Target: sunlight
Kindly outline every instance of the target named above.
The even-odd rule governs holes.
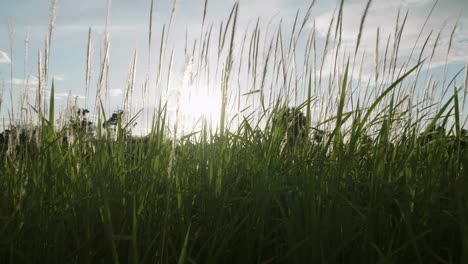
[[[206,121],[210,128],[216,129],[219,123],[220,118],[221,106],[221,95],[214,92],[207,91],[209,90],[205,88],[200,90],[193,93],[185,93],[181,95],[179,107],[180,114],[179,119],[184,130],[198,130],[202,124],[202,120],[206,120]]]

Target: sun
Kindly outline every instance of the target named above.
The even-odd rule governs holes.
[[[199,90],[187,93],[187,92],[182,95],[179,102],[179,120],[186,131],[197,130],[201,128],[202,121],[206,121],[207,125],[211,126],[211,128],[216,129],[220,119],[221,105],[221,98],[220,94],[213,91],[209,91],[208,89],[199,89]]]

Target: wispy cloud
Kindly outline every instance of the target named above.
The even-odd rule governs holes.
[[[32,75],[25,79],[19,78],[14,78],[8,82],[11,83],[14,85],[24,86],[25,85],[35,90],[36,86],[37,86],[39,81],[37,77]],[[64,75],[60,74],[58,75],[53,75],[53,79],[56,81],[64,81],[65,79]]]
[[[57,92],[55,93],[54,94],[54,99],[57,100],[65,100],[69,98],[69,97],[73,100],[76,98],[82,100],[86,98],[86,96],[69,92]],[[46,92],[47,98],[50,98],[51,92],[52,91],[48,90]]]
[[[112,97],[116,97],[122,95],[123,93],[122,89],[109,89],[109,96]]]
[[[371,72],[375,67],[375,61],[377,37],[377,30],[379,30],[379,56],[381,60],[388,40],[390,40],[390,53],[394,39],[398,12],[401,7],[399,26],[400,28],[408,10],[408,15],[398,49],[398,55],[399,65],[408,61],[410,65],[416,64],[421,52],[421,58],[432,57],[431,67],[457,63],[464,64],[468,63],[468,24],[468,12],[462,13],[464,5],[461,1],[448,0],[438,4],[426,23],[427,18],[434,4],[433,0],[410,0],[396,1],[374,0],[367,14],[360,43],[359,49],[361,56],[365,50],[365,59],[363,59],[363,72]],[[360,27],[361,19],[367,0],[354,0],[352,1],[345,1],[343,13],[341,48],[348,53],[354,52]],[[328,31],[331,19],[335,14],[335,24],[337,12],[331,10],[317,17],[315,21],[316,29],[320,36],[325,37]],[[326,62],[324,69],[331,68],[330,62]],[[333,40],[336,23],[332,28],[332,38]],[[452,36],[452,33],[457,23],[456,31]],[[451,48],[450,53],[447,55],[449,45]]]
[[[65,80],[65,76],[62,74],[56,74],[58,75],[53,75],[53,80],[57,81],[61,81]]]
[[[0,65],[1,63],[10,64],[11,62],[11,60],[7,53],[6,53],[2,51],[0,51]]]
[[[64,92],[59,92],[61,93],[54,93],[54,98],[58,100],[65,99],[69,98],[68,97],[81,99],[85,99],[86,97],[83,95]]]
[[[38,85],[38,78],[35,76],[30,76],[26,79],[17,78],[13,78],[10,82],[11,83],[14,85],[22,85],[33,86]]]

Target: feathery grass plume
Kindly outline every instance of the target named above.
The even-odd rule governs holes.
[[[400,21],[401,17],[402,5],[400,4],[397,14],[395,26],[395,29],[393,35],[393,45],[390,60],[388,70],[389,70],[389,74],[392,73],[393,67],[393,62],[395,59],[396,54],[397,46],[400,43],[398,38],[402,36],[398,33],[401,32],[402,32],[403,26],[402,26],[400,30]],[[405,15],[405,19],[406,21],[406,17]]]
[[[313,46],[313,40],[315,37],[315,33],[316,33],[313,27],[311,27],[307,36],[307,40],[305,44],[305,50],[302,67],[303,67],[303,74],[307,74],[308,70],[309,71],[311,64],[311,53]],[[305,83],[308,81],[307,78],[304,78],[303,83],[304,81],[304,85],[306,85]]]
[[[50,59],[51,45],[53,33],[55,26],[56,17],[57,5],[57,0],[51,0],[50,11],[50,19],[45,39],[44,63],[44,67],[43,74],[44,74],[43,79],[44,83],[44,87],[46,87],[48,83],[49,71],[49,61]],[[47,103],[44,96],[43,105],[43,110],[45,114],[47,111]]]
[[[344,0],[340,0],[338,15],[335,31],[335,42],[338,36],[338,46],[340,46],[341,42],[342,32],[343,14],[343,12]]]
[[[368,0],[368,1],[365,8],[364,12],[361,18],[360,26],[359,31],[357,38],[356,45],[355,54],[356,56],[359,47],[362,34],[362,33],[364,26],[365,21],[367,14],[368,11],[372,2],[372,0]]]
[[[447,87],[442,90],[441,91],[441,98],[444,98],[450,88],[450,86],[457,76],[457,75],[461,73],[462,69],[455,75],[447,86],[445,86],[446,80],[447,82],[448,72],[448,60],[452,46],[453,37],[455,34],[456,29],[457,31],[458,24],[460,21],[460,15],[457,20],[457,21],[453,27],[452,32],[450,35],[449,43],[445,57],[444,74],[444,78],[442,82],[442,87]]]
[[[198,57],[200,58],[198,61],[197,71],[200,71],[202,67],[204,60],[204,52],[206,47],[206,35],[204,39],[203,36],[204,30],[206,15],[207,15],[208,1],[209,0],[205,0],[204,3],[202,20],[202,24],[201,25],[199,39],[201,40],[200,41],[204,40],[203,41],[202,43],[201,41],[199,46]]]
[[[377,27],[376,39],[375,56],[375,84],[376,88],[378,86],[379,72],[379,65],[380,67],[379,60],[379,49],[380,31],[380,27]]]
[[[52,133],[55,133],[54,125],[55,123],[54,113],[55,97],[54,99],[55,95],[54,79],[52,77],[52,82],[50,95],[49,106],[50,107],[49,112],[48,125]]]
[[[292,55],[292,53],[290,52],[294,51],[295,47],[293,50],[293,42],[295,42],[295,32],[297,24],[299,13],[299,8],[296,12],[296,13],[292,27],[290,39],[288,49],[288,55]],[[298,35],[297,37],[299,37]]]
[[[172,87],[172,79],[173,67],[174,55],[174,51],[171,51],[171,55],[170,57],[168,70],[167,75],[167,80],[166,93],[166,95],[169,90],[170,87]]]
[[[169,37],[171,27],[173,20],[174,18],[175,20],[176,10],[178,0],[174,0],[170,15],[169,22],[167,27],[167,31],[165,31],[166,25],[164,24],[163,26],[162,33],[159,59],[158,72],[156,79],[156,86],[157,90],[159,88],[162,76],[162,67],[164,66],[166,51],[166,49]]]
[[[240,51],[239,52],[239,64],[237,72],[237,84],[238,82],[237,89],[238,87],[235,100],[237,101],[236,110],[237,119],[238,124],[240,124],[241,112],[241,96],[240,77],[242,73],[242,67],[240,66],[244,65],[243,62],[243,56],[246,44],[246,42],[248,34],[248,30],[246,29],[244,33],[244,37],[242,38]]]
[[[292,58],[292,71],[294,72],[294,76],[292,76],[290,77],[293,82],[294,82],[294,89],[293,89],[295,94],[294,95],[294,104],[297,105],[299,104],[298,99],[299,92],[298,91],[299,85],[298,83],[299,77],[298,75],[296,54],[294,51]]]
[[[3,97],[5,86],[4,80],[2,78],[2,81],[0,83],[0,114],[2,110]]]
[[[313,42],[314,37],[315,39],[315,32],[313,28],[312,28],[307,36],[307,40],[305,46],[305,52],[304,61],[302,67],[303,68],[302,72],[302,76],[304,76],[302,81],[302,85],[307,92],[305,95],[307,104],[306,105],[306,134],[309,135],[310,128],[311,124],[311,108],[312,86],[312,69],[310,60],[311,58],[311,53]]]
[[[438,45],[442,31],[442,29],[441,29],[438,34],[434,42],[434,43],[430,59],[430,61],[432,61],[435,54],[436,49]]]
[[[280,62],[279,62],[281,66],[282,72],[282,85],[281,89],[283,92],[286,99],[285,99],[288,104],[289,102],[289,87],[287,84],[287,80],[288,74],[286,53],[284,45],[284,41],[282,32],[281,28],[282,22],[281,20],[278,27],[278,34],[277,43],[279,44]],[[265,62],[261,86],[263,89],[268,70],[268,61],[270,57],[271,51],[271,47],[270,49],[269,47]],[[270,42],[270,48],[272,45]]]
[[[101,67],[98,82],[98,86],[96,92],[95,106],[95,110],[100,118],[101,114],[103,107],[102,94],[104,89],[104,94],[108,95],[108,78],[109,62],[110,44],[111,46],[110,39],[109,27],[110,21],[110,16],[111,0],[107,0],[107,4],[106,21],[105,28],[104,51],[104,56],[101,62]],[[105,96],[106,100],[109,97]]]
[[[256,88],[257,77],[256,72],[257,74],[258,60],[258,48],[260,40],[260,27],[259,29],[260,18],[257,18],[257,21],[250,40],[249,51],[249,58],[247,67],[248,75],[253,77],[252,83],[253,83],[251,87]]]
[[[437,5],[439,0],[436,0],[433,5],[424,22],[414,43],[407,61],[406,65],[405,70],[407,69],[413,54],[420,39],[425,28]],[[424,51],[424,48],[422,48],[419,55],[419,62],[422,55]],[[426,42],[427,44],[427,39]]]
[[[458,27],[458,25],[460,21],[461,13],[460,13],[454,26],[451,32],[449,43],[446,53],[444,69],[444,76],[442,84],[442,87],[446,87],[445,86],[448,76],[448,60],[451,50],[453,42],[453,38],[456,31]],[[447,91],[445,88],[441,96],[444,97]]]
[[[326,64],[326,57],[327,59],[330,44],[330,40],[335,19],[336,9],[333,12],[333,14],[329,24],[326,36],[325,41],[324,47],[322,53],[322,57],[320,63],[320,69],[319,76],[318,89],[322,89],[322,81],[323,69]],[[334,86],[332,84],[331,86],[332,78],[336,78],[336,65],[333,66],[335,66],[331,71],[329,75],[329,83],[327,93],[328,91],[328,95],[331,95],[333,91]],[[331,103],[332,98],[333,97],[329,96],[329,100],[321,110],[322,111],[324,115],[330,113],[332,110],[332,101]],[[333,58],[331,58],[332,60],[333,62]]]
[[[411,91],[408,92],[412,94],[414,94],[418,92],[416,90],[418,86],[418,83],[421,71],[424,69],[420,68],[419,68],[415,77]],[[422,61],[422,56],[427,45],[432,35],[432,30],[427,37],[425,42],[424,43],[422,48],[418,59],[418,63]],[[399,101],[399,96],[402,95],[407,94],[400,90],[401,92],[397,98],[397,101]],[[429,78],[426,74],[426,78],[425,81],[427,84],[427,79]],[[431,59],[428,64],[429,64],[428,68],[430,68]],[[407,65],[404,67],[407,68]]]
[[[91,27],[89,27],[88,34],[87,50],[86,57],[86,67],[85,86],[85,92],[86,100],[85,105],[87,108],[88,102],[89,90],[91,78],[92,58],[92,39],[91,35],[92,31]]]
[[[165,38],[167,38],[167,36],[165,34],[166,24],[163,24],[161,35],[160,47],[159,52],[159,58],[157,74],[156,79],[156,84],[155,88],[159,90],[161,81],[163,68],[164,60],[164,54],[166,49],[165,44]]]
[[[43,79],[42,54],[41,49],[39,49],[38,52],[38,84],[36,96],[36,103],[35,105],[38,116],[37,123],[38,121],[38,126],[40,126],[42,117],[42,102],[43,92],[42,90],[44,85],[43,84]]]
[[[169,162],[167,170],[167,175],[171,178],[177,178],[174,172],[173,168],[176,163],[176,150],[178,146],[179,142],[179,135],[178,130],[179,126],[180,102],[181,88],[185,88],[189,86],[191,81],[191,77],[193,68],[193,61],[191,56],[187,56],[184,64],[184,68],[182,81],[182,85],[177,86],[176,96],[176,100],[175,119],[173,123],[172,140],[172,145]],[[180,204],[178,200],[178,205]]]
[[[463,94],[463,99],[462,110],[466,108],[465,107],[466,98],[468,94],[468,64],[466,65],[465,66],[465,75]]]
[[[124,99],[124,103],[125,109],[124,111],[127,118],[131,115],[131,110],[132,112],[131,106],[131,102],[132,100],[135,83],[136,77],[136,69],[137,57],[137,53],[136,49],[135,49],[132,56],[132,61],[129,68],[129,72],[127,80],[127,87]]]
[[[10,54],[10,101],[12,106],[14,105],[13,100],[13,78],[14,58],[14,29],[13,20],[10,16],[8,19],[8,30]],[[14,119],[14,107],[11,107],[11,111]]]
[[[209,76],[209,61],[210,47],[211,35],[212,37],[213,24],[210,24],[209,30],[206,32],[205,37],[205,45],[204,49],[202,53],[203,55],[203,59],[202,57],[204,68],[205,74]],[[209,83],[210,78],[207,78]]]
[[[418,58],[418,62],[421,62],[422,60],[423,55],[427,45],[428,45],[429,41],[431,38],[433,32],[431,29],[431,31],[428,35],[421,49],[421,51]],[[409,60],[408,63],[406,64],[409,64]]]
[[[312,38],[313,46],[312,44],[313,61],[313,65],[312,63],[314,74],[314,91],[317,95],[318,93],[320,98],[321,96],[322,89],[321,88],[320,90],[317,84],[317,43],[316,38],[314,33],[314,37]],[[313,31],[315,34],[316,30],[316,24],[314,19],[313,24]]]
[[[237,9],[238,3],[237,1],[232,8],[229,16],[225,26],[224,27],[224,32],[223,29],[223,24],[221,21],[220,28],[219,36],[218,51],[218,61],[220,58],[221,53],[224,48],[226,38],[228,31],[228,29],[233,18],[237,13]],[[231,52],[230,49],[229,52]],[[234,20],[236,19],[235,17]]]
[[[464,70],[464,68],[460,68],[459,71],[455,73],[449,83],[446,87],[442,86],[442,88],[445,88],[440,92],[442,93],[442,97],[440,98],[444,98],[445,96],[448,92],[452,85],[454,85],[456,87],[455,83],[460,74],[462,74]]]
[[[55,26],[56,17],[57,7],[57,0],[51,0],[50,13],[50,19],[48,31],[48,49],[50,52],[51,44],[51,40]]]
[[[264,55],[264,59],[262,75],[260,87],[260,95],[261,99],[260,101],[262,108],[263,111],[266,111],[265,103],[263,99],[264,95],[264,90],[266,85],[266,81],[270,62],[271,54],[273,44],[273,40],[272,40],[269,45],[267,53]],[[284,75],[283,84],[281,88],[281,92],[287,90],[285,83],[287,77],[285,76]],[[282,64],[284,68],[286,64]],[[289,95],[286,91],[287,96]],[[285,99],[288,100],[288,99],[289,98]]]
[[[226,59],[226,63],[224,67],[223,76],[223,80],[221,86],[221,103],[220,126],[220,135],[222,139],[225,133],[226,109],[228,101],[228,86],[231,72],[232,68],[233,60],[232,54],[233,54],[235,35],[238,15],[238,11],[239,3],[235,3],[230,16],[233,14],[233,23],[232,25],[231,38],[227,57]],[[229,22],[228,22],[226,27],[225,32],[226,33]]]
[[[111,7],[112,1],[108,0],[107,3],[106,17],[105,34],[105,53],[106,51],[105,60],[105,79],[104,77],[105,85],[105,96],[106,94],[105,100],[108,106],[109,102],[108,97],[109,99],[109,75],[110,61],[109,63],[110,57],[110,47],[111,43],[110,36],[110,27],[111,11]]]
[[[144,84],[142,87],[143,103],[143,108],[146,104],[146,94],[147,96],[149,90],[148,88],[150,84],[151,61],[151,48],[152,38],[153,18],[154,0],[151,0],[150,5],[149,15],[148,34],[148,50],[147,71],[145,79]],[[146,115],[146,111],[143,112],[143,117],[141,118],[145,119]],[[149,123],[149,115],[147,119],[147,123]]]
[[[150,7],[149,23],[148,36],[148,71],[150,70],[151,56],[151,51],[152,33],[152,28],[153,16],[153,12],[154,0],[151,0]]]
[[[328,48],[330,40],[331,31],[334,21],[335,16],[333,13],[327,32],[326,36],[325,41],[324,47],[322,53],[322,57],[320,65],[319,81],[318,84],[319,89],[321,89],[322,81],[322,74],[324,65],[326,64],[325,61],[328,52]]]
[[[312,122],[311,102],[312,100],[312,69],[305,73],[306,76],[308,76],[307,96],[306,113],[306,126],[305,124],[306,131],[306,135],[309,136]]]
[[[392,58],[391,63],[394,65],[390,64],[389,70],[391,71],[391,78],[393,79],[395,78],[395,74],[397,67],[397,63],[399,52],[400,44],[404,28],[405,28],[409,12],[410,11],[407,11],[404,18],[400,28],[398,31],[398,24],[396,29],[397,31],[395,36],[394,43],[392,53]]]
[[[148,38],[148,50],[147,71],[143,87],[142,86],[143,104],[143,108],[146,104],[146,96],[148,92],[148,87],[150,83],[151,62],[151,53],[152,33],[153,15],[154,1],[155,0],[151,0],[150,5],[149,15]],[[145,119],[146,112],[143,112],[143,119]]]
[[[335,53],[333,54],[334,58],[334,68],[335,70],[338,66],[338,56],[341,49],[342,29],[343,17],[342,19],[343,13],[342,15],[343,11],[344,0],[342,0],[340,3],[338,14],[338,18],[336,22],[336,26],[334,36],[335,34],[334,40],[335,44],[336,42],[338,43],[334,45]],[[354,60],[356,59],[356,55],[353,60],[353,63],[351,75],[354,71]],[[349,85],[351,85],[351,79]],[[352,101],[352,97],[350,97],[351,99]],[[338,37],[338,42],[337,40]]]
[[[204,3],[203,13],[202,24],[202,28],[203,30],[203,26],[205,23],[206,16],[207,14],[208,0],[205,0]]]
[[[450,37],[449,44],[447,50],[447,54],[449,54],[451,50],[453,42],[453,38],[458,26],[459,22],[460,22],[461,14],[462,13],[460,13],[456,22],[452,30]]]
[[[106,3],[107,3],[106,6],[105,30],[105,43],[108,43],[109,41],[110,35],[109,30],[111,15],[111,10],[112,0],[107,0]]]
[[[103,89],[105,93],[105,83],[107,76],[107,67],[109,51],[109,45],[105,44],[105,48],[104,57],[102,61],[101,62],[100,73],[98,81],[98,85],[97,87],[95,100],[96,104],[95,106],[96,112],[100,113],[99,112],[101,108],[100,105],[102,105],[102,95]]]
[[[44,66],[43,73],[43,87],[44,91],[47,89],[48,80],[49,64],[49,42],[50,40],[49,33],[46,33],[45,41],[44,54],[44,63],[43,68]],[[42,104],[42,110],[45,116],[47,113],[47,102],[46,97],[44,92],[43,95],[43,96],[41,104]]]
[[[35,135],[35,141],[38,146],[40,146],[42,142],[41,141],[41,133],[42,121],[43,117],[42,102],[44,95],[43,86],[44,88],[43,74],[42,57],[42,53],[40,47],[38,50],[38,68],[37,66],[38,72],[38,84],[36,92],[35,105],[35,110],[37,114],[37,118],[36,122],[37,132]]]
[[[29,53],[30,35],[30,27],[28,27],[25,35],[24,44],[24,62],[23,75],[25,79],[26,77],[26,73],[29,61]]]
[[[385,50],[383,58],[383,68],[381,76],[381,82],[380,86],[382,86],[387,76],[387,64],[390,64],[390,62],[388,59],[390,43],[391,41],[391,34],[389,34],[387,38]],[[388,61],[389,63],[387,63]]]
[[[335,44],[337,42],[333,47],[335,51],[332,55],[333,66],[334,72],[333,70],[333,75],[336,75],[337,70],[339,62],[338,60],[340,51],[341,49],[342,27],[343,20],[342,16],[343,8],[344,3],[341,1],[339,6],[338,17],[336,22],[336,26],[334,34],[334,40]],[[351,76],[354,72],[354,68],[355,60],[357,56],[355,56],[353,60],[353,64],[351,72]],[[329,87],[331,87],[332,86],[331,81],[332,76],[330,74],[329,81]],[[351,79],[349,84],[350,86],[351,84]],[[336,13],[336,8],[335,11]],[[352,96],[351,99],[352,101]]]
[[[307,25],[312,15],[312,11],[317,1],[318,0],[313,0],[307,9],[306,13],[303,18],[303,20],[300,28],[297,34],[296,40],[297,39],[300,35],[305,26]]]
[[[176,13],[176,9],[178,1],[179,0],[174,0],[173,3],[173,4],[170,17],[168,27],[168,32],[169,34],[172,23],[175,18]],[[167,43],[166,44],[167,46]]]
[[[23,83],[22,92],[21,96],[20,97],[20,120],[22,120],[24,116],[23,115],[23,111],[25,112],[24,114],[26,119],[28,118],[29,114],[29,105],[28,107],[29,101],[29,94],[27,90],[28,89],[29,79],[26,72],[27,72],[29,56],[30,31],[30,27],[28,27],[25,35],[24,44],[24,52],[23,79],[27,81]]]

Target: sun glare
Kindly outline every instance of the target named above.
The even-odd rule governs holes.
[[[211,125],[211,128],[216,129],[217,125],[219,124],[221,108],[221,96],[214,92],[209,92],[208,89],[202,89],[193,93],[185,93],[182,97],[180,101],[179,110],[179,121],[181,121],[181,125],[187,130],[199,129],[202,123],[202,119],[206,121],[208,125]]]

